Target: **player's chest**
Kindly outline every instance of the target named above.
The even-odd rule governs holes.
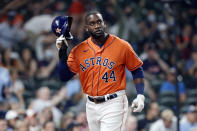
[[[108,49],[97,51],[95,51],[90,49],[84,50],[82,54],[78,57],[79,59],[78,58],[78,63],[82,72],[83,72],[90,69],[103,68],[108,69],[110,70],[116,66],[117,66],[122,63],[122,61],[121,56],[122,58],[121,52],[110,50],[110,48]]]

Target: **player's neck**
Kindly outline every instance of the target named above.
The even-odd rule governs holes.
[[[94,43],[98,45],[101,45],[105,43],[109,36],[109,34],[105,33],[103,34],[105,35],[99,38],[96,38],[92,37],[93,44]]]

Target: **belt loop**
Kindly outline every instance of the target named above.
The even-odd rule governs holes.
[[[108,94],[104,96],[106,102],[108,99]]]
[[[110,94],[107,94],[106,96],[108,101],[110,98]]]

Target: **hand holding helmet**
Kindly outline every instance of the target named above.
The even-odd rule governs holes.
[[[62,35],[56,39],[56,46],[58,50],[65,44],[68,48],[68,44],[65,37]]]
[[[53,32],[58,38],[56,40],[56,46],[58,49],[59,50],[62,46],[64,43],[67,47],[68,45],[68,44],[66,40],[70,40],[74,38],[73,37],[71,33],[70,32],[71,27],[72,23],[72,17],[68,16],[57,16],[52,22],[51,28]]]
[[[55,17],[55,18],[52,23],[51,28],[54,34],[59,37],[62,35],[64,36],[66,40],[74,39],[73,38],[73,37],[71,33],[70,32],[71,27],[72,23],[72,20],[73,18],[69,16],[59,16]]]
[[[56,40],[56,47],[58,48],[59,52],[59,56],[60,60],[64,61],[65,63],[67,59],[67,51],[68,45],[67,40],[69,40],[73,39],[73,37],[71,33],[70,34],[70,30],[72,22],[72,17],[68,16],[57,16],[52,22],[51,28],[53,32],[58,38]]]

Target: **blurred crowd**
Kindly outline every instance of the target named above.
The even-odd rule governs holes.
[[[58,77],[58,52],[55,45],[56,36],[51,32],[51,23],[54,18],[59,15],[68,15],[73,17],[73,21],[71,31],[74,36],[71,44],[75,45],[86,39],[89,35],[84,29],[84,16],[88,11],[97,10],[101,12],[107,26],[106,31],[119,37],[129,42],[137,53],[144,63],[143,67],[145,78],[145,90],[146,102],[144,111],[140,113],[129,114],[126,126],[126,131],[143,131],[147,130],[154,131],[176,131],[176,115],[176,90],[178,88],[180,104],[180,127],[181,131],[197,131],[197,31],[197,0],[171,0],[162,0],[160,1],[150,0],[69,0],[9,0],[2,2],[0,14],[0,131],[88,131],[88,126],[85,111],[86,96],[82,92],[78,76],[65,83],[61,82]],[[128,97],[130,104],[136,95],[135,89],[132,80],[132,74],[126,69],[127,89]]]

